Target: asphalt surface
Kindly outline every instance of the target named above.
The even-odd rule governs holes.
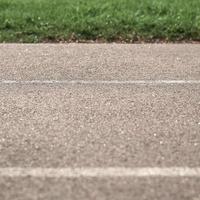
[[[134,80],[200,80],[200,45],[185,44],[177,45],[167,44],[151,45],[89,44],[69,44],[65,45],[45,44],[36,45],[0,44],[0,80],[14,80],[18,83],[0,83],[0,168],[14,167],[29,168],[43,167],[47,168],[84,167],[131,167],[200,167],[200,84],[103,84],[99,83],[89,84],[43,84],[43,80],[104,80],[108,81],[113,80],[123,81]],[[153,199],[200,200],[200,177],[151,177],[89,178],[85,177],[75,178],[21,177],[0,177],[0,200],[53,199]],[[37,84],[25,82],[32,80],[39,80],[42,82]]]
[[[124,44],[57,44],[9,44],[0,44],[0,80],[8,79],[15,80],[53,80],[51,79],[60,80],[130,80],[143,79],[147,80],[170,79],[199,80],[200,74],[200,61],[199,57],[200,53],[200,49],[199,44]]]
[[[181,200],[185,199],[190,200],[199,200],[200,196],[199,191],[199,179],[197,178],[167,178],[135,178],[101,179],[97,178],[93,179],[84,178],[74,179],[52,179],[36,178],[38,179],[27,177],[29,178],[17,178],[13,179],[7,178],[1,178],[0,182],[1,190],[0,197],[1,199],[32,200],[41,200],[45,199],[52,200],[59,199],[63,200],[70,199],[77,200],[81,199],[85,200],[92,199],[103,200],[112,199],[119,200],[123,199],[128,200],[147,200],[151,199],[160,200],[160,199],[165,200]]]
[[[200,150],[199,117],[200,103],[200,85],[190,86],[140,86],[134,87],[129,85],[124,86],[92,85],[56,86],[36,85],[32,86],[28,85],[18,86],[9,85],[7,86],[1,86],[0,94],[1,104],[1,148],[2,156],[0,160],[0,165],[5,167],[9,166],[38,167],[91,166],[95,167],[120,166],[198,166],[200,162],[200,158],[199,154]]]

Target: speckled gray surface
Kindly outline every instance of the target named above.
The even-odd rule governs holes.
[[[29,167],[54,167],[77,166],[94,166],[98,167],[113,166],[127,166],[131,167],[140,166],[200,166],[200,118],[199,114],[200,106],[200,85],[178,86],[135,86],[81,85],[63,85],[65,86],[43,85],[33,85],[15,86],[11,85],[5,86],[0,86],[1,111],[0,120],[1,125],[0,132],[1,138],[0,142],[1,146],[1,154],[0,165],[4,167],[12,166]]]
[[[23,80],[41,80],[45,79],[68,80],[72,79],[91,80],[115,80],[156,79],[199,79],[200,75],[200,44],[58,44],[0,44],[0,79]]]
[[[0,83],[0,167],[55,167],[144,167],[200,167],[200,84],[160,84],[155,85],[119,84],[23,84],[6,84]],[[37,80],[161,80],[200,80],[200,45],[182,44],[137,45],[75,44],[58,45],[52,44],[39,45],[0,44],[0,80],[16,80],[20,81]],[[49,200],[104,199],[145,200],[149,199],[178,200],[200,200],[200,178],[179,177],[113,178],[66,178],[0,177],[0,200]]]
[[[200,200],[200,194],[199,190],[200,186],[200,182],[198,178],[137,178],[126,178],[92,179],[88,178],[72,179],[64,179],[24,178],[18,178],[14,179],[6,178],[0,178],[0,185],[1,189],[0,194],[0,199],[5,200],[56,200],[54,199],[65,200],[67,199],[72,200],[89,200],[87,199],[95,200],[123,200],[147,200],[151,199],[156,200]]]

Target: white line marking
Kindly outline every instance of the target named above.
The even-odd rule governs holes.
[[[0,168],[0,177],[38,177],[57,178],[61,178],[63,177],[68,178],[91,177],[95,177],[99,178],[104,177],[199,177],[200,179],[200,168],[177,167],[165,168],[160,168],[157,167],[153,168]]]
[[[200,84],[200,80],[129,80],[125,81],[119,80],[32,80],[28,81],[24,80],[0,80],[0,84],[28,84],[26,85],[31,84],[82,84],[86,85],[97,84],[117,84],[121,85],[128,84],[151,85],[170,84]]]

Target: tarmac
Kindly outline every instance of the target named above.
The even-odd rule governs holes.
[[[0,199],[4,200],[67,199],[71,200],[80,199],[112,199],[116,200],[145,199],[200,200],[200,44],[195,44],[0,44],[0,189]]]

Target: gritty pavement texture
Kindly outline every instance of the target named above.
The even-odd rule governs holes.
[[[0,119],[1,127],[0,131],[1,137],[0,142],[2,155],[0,161],[0,165],[4,167],[12,166],[29,167],[46,167],[85,166],[96,167],[119,166],[135,166],[139,167],[144,166],[199,166],[200,162],[200,136],[199,132],[200,128],[199,124],[200,120],[199,112],[200,108],[200,84],[193,86],[135,86],[115,86],[91,85],[87,86],[83,85],[65,86],[44,85],[0,86],[1,112]]]
[[[200,167],[200,84],[95,84],[37,84],[29,83],[25,84],[17,83],[7,84],[0,82],[0,168],[15,167],[51,167],[55,168],[66,167],[132,167]],[[30,45],[8,44],[0,44],[0,81],[7,80],[27,81],[34,80],[117,80],[121,81],[134,80],[200,80],[200,45],[185,44],[177,45],[168,44],[159,45],[91,44],[68,44],[64,45],[46,44]],[[67,199],[115,199],[153,199],[200,200],[200,177],[148,177],[92,178],[82,177],[78,178],[18,177],[6,177],[0,176],[0,199],[4,200]]]
[[[147,200],[151,199],[156,200],[200,200],[200,194],[199,190],[200,186],[198,178],[137,178],[110,178],[98,179],[90,178],[68,179],[60,178],[62,179],[54,179],[34,178],[28,177],[26,178],[0,178],[0,184],[1,190],[0,195],[0,199],[5,200],[48,200],[53,200],[57,199],[62,200],[70,199],[77,200],[86,200],[90,199],[101,200],[111,200],[109,199],[120,200],[124,199],[127,200]]]
[[[6,79],[17,80],[42,80],[47,79],[66,80],[113,80],[158,79],[180,79],[189,80],[187,79],[199,80],[200,74],[200,44],[137,44],[133,45],[129,44],[64,44],[12,44],[0,44],[0,80]]]

